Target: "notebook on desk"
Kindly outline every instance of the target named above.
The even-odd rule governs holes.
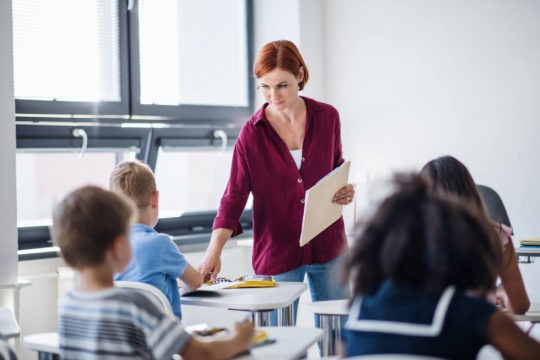
[[[188,290],[181,288],[179,289],[180,293],[180,296],[184,296],[192,294],[199,292],[215,292],[224,289],[230,288],[230,287],[241,283],[241,281],[233,281],[229,282],[209,283],[206,283],[202,284],[199,288],[192,290]]]
[[[540,246],[540,238],[532,238],[528,239],[525,239],[519,240],[521,246]]]
[[[268,275],[244,275],[246,276],[241,276],[234,280],[230,280],[223,277],[219,277],[212,281],[207,282],[197,289],[193,290],[188,290],[180,289],[180,295],[183,296],[199,292],[211,292],[225,289],[248,288],[275,287],[277,284],[272,276]]]

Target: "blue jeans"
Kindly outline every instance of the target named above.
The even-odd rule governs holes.
[[[306,274],[312,301],[347,299],[349,294],[348,287],[341,284],[340,274],[342,257],[341,256],[325,264],[318,264],[304,265],[285,273],[274,275],[274,279],[279,282],[303,282]],[[270,318],[270,322],[271,326],[277,326],[277,311],[273,311]],[[299,300],[294,301],[294,324],[296,324],[297,313]],[[318,318],[315,317],[315,326],[320,328]]]

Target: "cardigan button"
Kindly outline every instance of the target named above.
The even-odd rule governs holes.
[[[302,199],[299,201],[303,204],[306,202],[304,201],[306,200]]]
[[[302,183],[302,179],[300,178],[298,178],[297,181],[298,183]]]

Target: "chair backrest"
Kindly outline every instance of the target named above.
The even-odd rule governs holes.
[[[114,283],[116,287],[129,288],[139,289],[144,290],[151,294],[162,306],[165,313],[174,317],[171,304],[168,299],[163,293],[163,292],[154,286],[144,283],[140,282],[128,281],[115,281]]]
[[[477,185],[477,188],[484,203],[487,212],[492,221],[500,222],[507,226],[511,227],[510,221],[504,205],[500,197],[495,190],[487,186],[483,185]]]
[[[5,338],[0,332],[0,360],[16,360],[17,358],[13,350],[8,343],[6,336]]]
[[[11,309],[6,307],[0,307],[0,333],[4,336],[8,338],[18,336],[20,332],[20,328],[18,323]]]

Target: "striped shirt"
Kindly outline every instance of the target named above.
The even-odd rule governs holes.
[[[178,352],[191,338],[179,321],[174,317],[165,314],[156,300],[137,289],[110,288],[102,291],[86,293],[75,291],[68,292],[59,305],[59,318],[60,352],[62,358],[67,359],[171,359],[172,355]]]

